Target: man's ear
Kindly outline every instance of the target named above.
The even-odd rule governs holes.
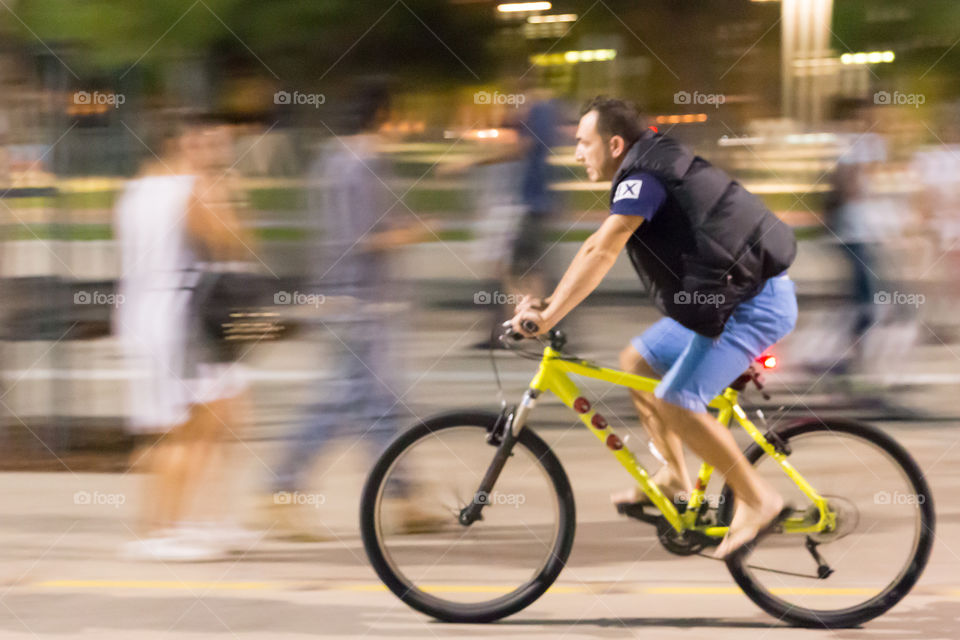
[[[620,135],[613,135],[610,139],[608,143],[612,158],[617,159],[622,156],[626,149],[625,141]]]

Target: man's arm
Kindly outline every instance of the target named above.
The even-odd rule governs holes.
[[[630,237],[639,227],[643,220],[640,216],[610,214],[597,230],[581,246],[552,295],[544,301],[549,304],[541,312],[521,303],[513,322],[513,329],[528,336],[532,335],[519,326],[526,320],[536,322],[540,334],[553,327],[596,288],[611,268]]]

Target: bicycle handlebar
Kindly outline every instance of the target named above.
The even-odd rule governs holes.
[[[540,337],[544,338],[555,351],[563,351],[567,340],[565,334],[559,329],[553,328]],[[518,332],[513,331],[510,321],[503,323],[503,332],[501,335],[501,340],[508,339],[518,341],[526,339],[526,336]],[[523,326],[524,330],[534,334],[539,332],[539,327],[534,321],[526,320]]]
[[[512,325],[510,321],[505,321],[502,326],[504,330],[503,336],[511,339],[517,341],[524,339],[528,337],[519,332],[512,330]],[[531,320],[525,320],[522,324],[523,329],[529,333],[534,334],[539,333],[539,328],[537,324]]]

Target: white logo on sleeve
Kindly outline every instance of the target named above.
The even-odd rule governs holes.
[[[625,199],[638,199],[639,197],[642,180],[623,180],[618,186],[612,202],[615,202]]]

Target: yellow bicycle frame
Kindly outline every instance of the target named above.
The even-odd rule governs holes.
[[[641,489],[678,533],[695,530],[712,537],[722,537],[728,529],[723,526],[699,526],[696,522],[699,510],[705,499],[705,492],[714,468],[706,463],[701,465],[695,489],[689,499],[687,509],[681,514],[673,503],[651,479],[646,470],[605,420],[581,393],[568,374],[592,378],[620,386],[652,393],[660,381],[612,369],[600,367],[586,361],[569,359],[547,345],[538,370],[530,384],[531,389],[539,393],[549,391],[578,414],[579,418],[596,437],[603,441],[623,467],[633,476]],[[795,516],[784,522],[784,533],[812,533],[832,530],[835,526],[835,514],[828,509],[827,501],[817,492],[789,462],[786,455],[777,450],[748,418],[737,402],[738,392],[729,388],[712,400],[708,406],[718,411],[718,421],[728,428],[732,417],[799,488],[820,511],[820,519],[815,523]]]

